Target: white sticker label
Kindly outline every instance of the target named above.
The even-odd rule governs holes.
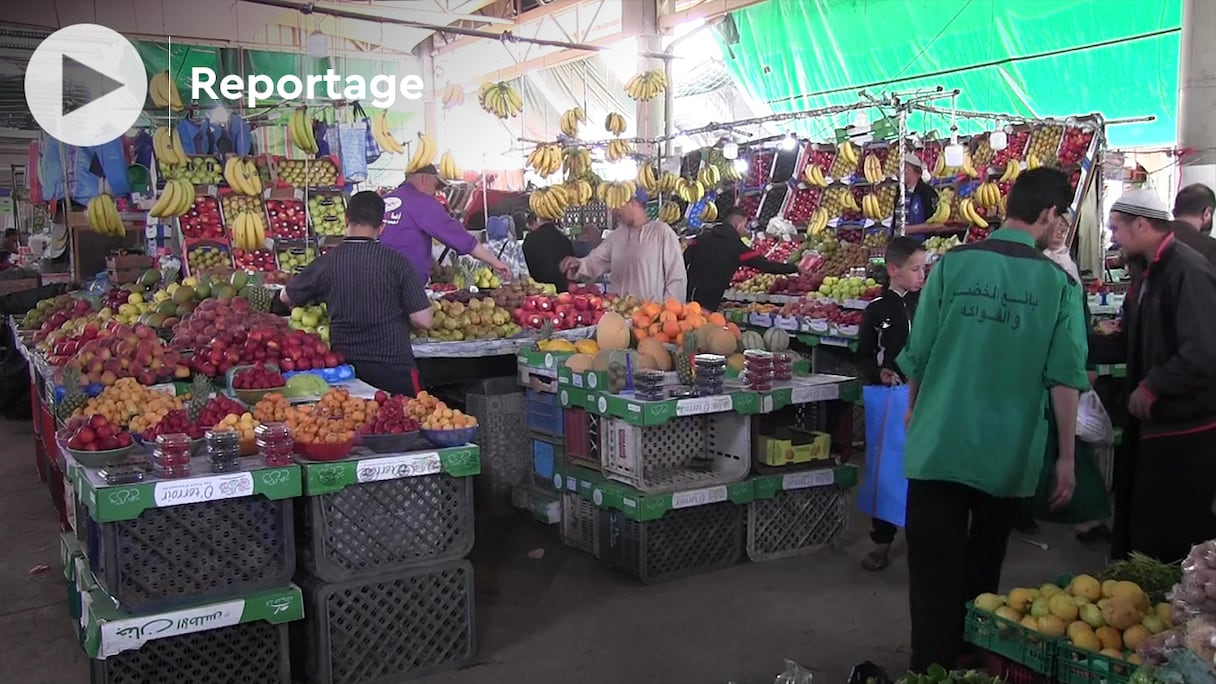
[[[687,416],[730,411],[733,407],[733,402],[730,395],[716,395],[712,396],[676,400],[676,416]]]
[[[556,491],[561,491],[563,486],[563,479],[562,474],[558,473],[553,476],[553,480],[552,482],[554,487]]]
[[[578,488],[578,483],[577,479],[573,476],[567,476],[566,486],[568,491],[576,492]]]
[[[801,385],[801,384],[794,387],[791,391],[791,399],[792,403],[797,404],[809,403],[839,399],[839,385],[835,384]]]
[[[672,509],[678,509],[698,506],[726,501],[728,497],[727,487],[723,486],[716,486],[702,489],[672,493]]]
[[[785,475],[782,480],[782,486],[783,490],[803,489],[830,485],[834,483],[834,469],[823,469]]]
[[[98,657],[102,659],[130,650],[138,649],[149,641],[240,624],[245,604],[243,599],[141,617],[137,617],[105,622],[100,625],[101,636]]]
[[[583,388],[583,378],[579,373],[574,373],[571,377],[571,381],[573,385],[579,388]]]
[[[608,409],[606,397],[600,396],[597,403],[599,412],[602,414],[607,412]]]
[[[253,493],[253,478],[251,473],[244,472],[233,474],[189,479],[181,481],[156,482],[154,489],[154,500],[156,507],[165,507],[248,496]]]
[[[587,383],[589,388],[595,390],[598,384],[598,376],[594,371],[587,376]]]
[[[554,359],[551,353],[546,353],[544,360],[544,368],[553,368],[554,364]]]
[[[597,506],[603,506],[603,492],[598,488],[593,491],[593,503]]]
[[[562,389],[559,394],[560,403],[564,406],[569,406],[569,396],[567,390]]]
[[[442,465],[438,452],[426,452],[360,460],[357,464],[357,481],[361,483],[423,476],[440,473]]]
[[[150,390],[162,393],[172,397],[172,396],[176,396],[176,387],[171,383],[162,383],[149,387]]]

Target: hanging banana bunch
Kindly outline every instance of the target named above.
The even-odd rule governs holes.
[[[678,175],[668,172],[664,172],[660,177],[658,183],[659,191],[663,193],[678,193],[683,181]]]
[[[562,218],[571,200],[566,187],[559,185],[555,185],[533,191],[529,197],[529,207],[536,216],[546,220],[557,220]]]
[[[649,163],[644,163],[639,166],[636,182],[650,194],[657,193],[660,189],[660,176],[654,166]]]
[[[396,140],[389,128],[387,117],[387,110],[382,110],[379,114],[372,119],[372,132],[373,136],[380,148],[387,152],[398,154],[404,153],[404,148],[402,144]]]
[[[577,138],[578,126],[587,122],[587,118],[585,113],[581,107],[575,107],[568,110],[562,114],[559,124],[562,134],[570,138]]]
[[[682,213],[680,207],[676,202],[668,201],[662,204],[660,209],[658,218],[662,222],[670,226],[675,225],[681,219]]]
[[[625,87],[625,91],[633,100],[648,101],[663,93],[667,87],[667,82],[663,71],[655,69],[643,72],[632,77]]]
[[[605,121],[605,130],[615,136],[619,136],[624,133],[626,126],[625,120],[622,114],[613,112],[608,114]]]
[[[716,167],[711,165],[707,165],[700,170],[698,176],[698,180],[704,188],[715,188],[721,181],[720,173]]]
[[[622,181],[616,182],[602,183],[597,187],[598,199],[606,204],[609,209],[614,210],[618,209],[630,201],[636,193],[636,184],[632,181]]]
[[[169,71],[162,71],[154,76],[150,82],[148,91],[154,104],[159,108],[167,108],[177,111],[184,109],[184,105],[182,101],[176,84],[172,78]]]
[[[485,82],[480,86],[478,95],[480,104],[484,110],[502,119],[517,117],[522,111],[522,98],[519,92],[506,82]]]
[[[568,178],[572,179],[580,177],[587,173],[591,168],[591,158],[590,151],[585,148],[569,148],[564,151],[562,167]]]
[[[445,109],[450,109],[464,104],[465,94],[463,88],[457,84],[449,83],[445,85],[442,95],[442,102]]]
[[[117,210],[116,203],[111,195],[102,193],[95,196],[86,204],[86,218],[91,229],[98,234],[113,236],[125,236],[126,228]]]
[[[539,144],[527,158],[527,166],[543,177],[549,176],[561,169],[563,162],[562,148],[554,144]]]
[[[406,167],[406,174],[413,173],[419,169],[434,163],[437,150],[435,141],[430,135],[423,133],[419,133],[417,146],[411,158]]]
[[[616,139],[608,141],[605,150],[606,160],[614,162],[627,158],[632,154],[632,148],[630,144],[624,140]]]
[[[451,181],[461,180],[463,176],[450,151],[445,151],[441,156],[439,162],[439,171],[441,176],[444,180]]]

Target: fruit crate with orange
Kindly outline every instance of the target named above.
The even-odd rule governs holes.
[[[480,448],[471,444],[435,450],[426,446],[405,453],[372,455],[361,449],[344,460],[304,464],[304,496],[300,544],[303,565],[309,574],[326,582],[342,582],[462,558],[471,550],[474,538],[473,477],[481,472]]]
[[[77,523],[85,553],[99,584],[121,609],[132,612],[168,610],[207,601],[218,601],[287,585],[293,576],[296,562],[293,499],[301,494],[301,474],[298,466],[265,467],[258,457],[241,460],[242,470],[216,475],[199,460],[192,476],[168,480],[151,477],[135,484],[109,484],[94,470],[71,464],[80,503]]]

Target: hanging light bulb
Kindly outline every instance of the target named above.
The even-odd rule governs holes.
[[[747,173],[748,168],[748,164],[746,160],[742,159],[735,159],[733,164],[735,171],[741,175]]]
[[[945,165],[949,167],[958,167],[963,164],[965,156],[965,151],[963,146],[958,143],[956,134],[951,137],[951,144],[944,148]]]
[[[723,145],[722,154],[725,159],[732,160],[738,158],[738,145],[732,141],[728,141]]]
[[[224,105],[221,104],[216,106],[208,115],[209,120],[214,124],[226,124],[231,115]]]
[[[870,124],[867,112],[862,110],[856,112],[853,121],[853,126],[858,129],[869,129]]]
[[[792,133],[787,133],[781,143],[781,149],[787,151],[795,149],[797,146],[797,140]]]

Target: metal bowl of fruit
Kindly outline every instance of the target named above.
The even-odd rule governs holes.
[[[461,446],[470,443],[475,439],[477,432],[477,426],[454,429],[425,429],[421,430],[423,437],[433,445],[441,448]]]
[[[357,434],[355,441],[373,452],[380,454],[399,453],[406,453],[428,447],[427,442],[422,439],[418,430],[408,432],[377,434]]]
[[[56,433],[56,442],[81,465],[90,468],[100,468],[109,467],[122,463],[136,445],[131,434],[115,424],[109,422],[103,415],[94,415],[87,417],[72,418],[67,425]]]
[[[286,386],[286,380],[275,364],[260,364],[233,367],[229,372],[229,386],[237,398],[246,404],[251,406],[259,402],[267,394],[274,392],[283,392]]]

